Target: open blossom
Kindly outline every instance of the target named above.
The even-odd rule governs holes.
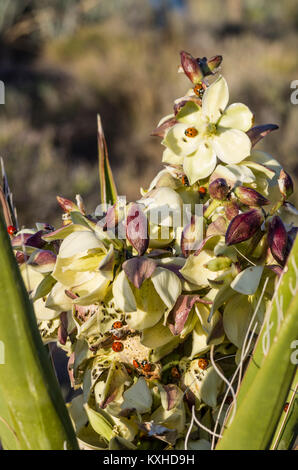
[[[207,177],[214,171],[218,157],[222,162],[229,164],[236,164],[242,161],[251,153],[251,142],[246,133],[252,126],[253,116],[248,107],[241,103],[235,103],[228,106],[229,94],[228,87],[225,79],[221,76],[206,90],[203,96],[201,107],[190,101],[180,110],[176,117],[177,123],[167,131],[163,143],[167,147],[163,156],[163,161],[172,164],[181,164],[190,183],[194,183],[198,180]]]

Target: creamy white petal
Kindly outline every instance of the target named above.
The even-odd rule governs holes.
[[[213,139],[212,144],[217,156],[225,163],[231,163],[229,164],[239,163],[249,155],[251,150],[251,142],[248,136],[242,131],[236,129],[232,129],[218,128],[218,133]]]
[[[253,115],[249,108],[245,104],[239,103],[234,103],[227,107],[222,117],[219,122],[220,127],[231,128],[241,130],[245,132],[251,128],[253,121]]]
[[[132,312],[137,310],[136,302],[131,288],[128,280],[126,276],[124,271],[121,271],[116,278],[113,284],[113,288],[112,289],[115,302],[117,308],[118,308],[124,312]]]
[[[151,277],[152,282],[157,292],[168,309],[172,309],[176,302],[178,297],[181,293],[182,289],[180,280],[176,274],[165,268],[157,267]]]
[[[188,156],[184,158],[183,167],[184,170],[190,183],[190,184],[194,184],[197,180],[202,179],[210,175],[214,171],[216,164],[216,155],[211,145],[207,145],[204,143],[200,145],[198,151],[194,155]]]
[[[229,95],[228,86],[226,80],[221,75],[214,83],[208,87],[203,96],[202,101],[202,108],[203,114],[209,118],[212,123],[216,123],[225,110],[229,100]]]
[[[166,148],[163,153],[162,162],[174,165],[178,165],[183,164],[183,158],[185,158],[181,155],[178,155],[173,152],[170,148]]]
[[[79,253],[82,253],[90,249],[99,248],[106,249],[102,243],[96,236],[93,232],[89,231],[79,231],[72,233],[64,239],[60,247],[59,254],[59,258],[68,258],[73,256]]]
[[[196,151],[200,142],[201,142],[201,138],[199,134],[195,137],[186,137],[185,132],[189,125],[181,123],[179,123],[174,126],[167,132],[163,141],[162,142],[165,146],[171,149],[175,154],[180,155],[188,155]]]
[[[191,125],[200,127],[201,124],[204,120],[205,119],[202,112],[202,109],[197,106],[193,101],[188,101],[181,109],[176,116],[176,118],[179,122],[187,124],[190,126]]]

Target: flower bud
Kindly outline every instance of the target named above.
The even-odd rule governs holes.
[[[147,219],[139,204],[133,203],[130,207],[128,211],[126,223],[126,235],[128,240],[138,253],[141,257],[145,252],[149,245],[148,227],[148,223]]]
[[[66,212],[79,211],[79,209],[75,203],[68,199],[58,196],[56,196],[58,202],[63,211]]]
[[[279,216],[274,216],[270,221],[268,227],[268,244],[270,248],[273,257],[279,264],[284,265],[286,260],[286,256],[288,237],[284,224]]]
[[[191,220],[184,228],[182,232],[181,239],[181,250],[184,256],[187,257],[198,249],[201,241],[201,236],[202,234],[200,229],[201,227],[198,218],[192,215]]]
[[[184,72],[187,76],[193,83],[197,83],[203,80],[204,76],[200,67],[198,60],[196,59],[190,54],[184,51],[183,50],[180,54],[181,58],[181,65],[182,67]]]
[[[208,60],[207,59],[206,57],[196,59],[198,60],[199,65],[204,77],[207,76],[212,75],[216,72],[222,61],[222,56],[218,55],[213,57]]]
[[[281,193],[284,198],[285,199],[289,197],[293,192],[293,182],[291,178],[288,173],[281,169],[278,181],[279,188]]]
[[[254,189],[243,186],[238,186],[234,191],[234,192],[236,196],[242,204],[249,206],[261,207],[262,206],[267,205],[271,202],[267,199],[261,194],[255,190]]]
[[[236,201],[230,201],[225,204],[225,214],[228,220],[231,220],[239,214],[239,207]]]
[[[260,210],[256,209],[251,210],[246,212],[238,215],[231,221],[228,227],[225,238],[226,245],[232,245],[240,243],[249,239],[255,234],[262,224],[264,220],[263,214]]]
[[[214,199],[220,200],[224,200],[227,196],[229,192],[229,187],[225,179],[221,178],[216,178],[209,186],[209,192],[210,196]]]

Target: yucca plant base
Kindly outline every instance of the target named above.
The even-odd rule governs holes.
[[[38,223],[34,229],[19,228],[3,165],[3,185],[0,192],[3,214],[0,218],[0,341],[2,354],[0,368],[0,438],[4,449],[58,449],[161,450],[290,449],[294,447],[297,433],[298,262],[297,211],[288,200],[293,191],[293,181],[276,159],[254,147],[260,140],[278,127],[272,124],[253,126],[253,113],[242,103],[229,104],[228,85],[222,76],[215,77],[223,57],[197,59],[181,51],[181,70],[192,83],[184,96],[175,101],[173,113],[162,119],[152,134],[162,138],[164,166],[136,203],[127,203],[117,196],[100,117],[97,122],[102,212],[87,213],[81,196],[76,195],[76,203],[59,196],[58,202],[63,211],[61,227],[55,228],[46,223]],[[46,345],[54,341],[69,357],[68,371],[72,387],[83,392],[65,406]]]

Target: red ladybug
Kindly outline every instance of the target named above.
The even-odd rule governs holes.
[[[184,175],[183,175],[181,180],[183,185],[185,186],[189,186],[189,183],[187,177]]]
[[[173,367],[171,370],[171,374],[173,378],[178,379],[180,378],[180,375],[179,371],[177,367]]]
[[[140,365],[138,361],[134,359],[133,361],[133,365],[137,370],[140,366]]]
[[[115,329],[118,329],[122,327],[123,325],[124,324],[120,321],[115,321],[117,322],[114,322],[112,326],[114,330]]]
[[[287,412],[289,407],[289,403],[287,403],[289,402],[285,403],[284,408],[284,412]]]
[[[206,194],[207,191],[205,187],[201,186],[200,188],[199,186],[198,192],[203,195]]]
[[[185,135],[188,137],[194,138],[195,137],[199,134],[198,133],[197,129],[193,127],[190,127],[185,130]]]
[[[123,349],[124,348],[123,343],[122,343],[118,341],[114,341],[112,345],[112,348],[114,352],[121,352]]]
[[[198,360],[198,364],[199,368],[201,368],[203,370],[207,369],[208,365],[208,361],[205,359],[201,358]]]
[[[194,89],[194,93],[199,97],[201,97],[203,93],[204,89],[202,84],[200,83],[199,83],[195,85]]]
[[[144,372],[150,372],[151,370],[151,364],[149,363],[145,360],[143,362],[142,360],[141,367]]]
[[[13,235],[17,232],[17,230],[14,226],[10,225],[7,227],[7,230],[8,234],[12,236]]]

